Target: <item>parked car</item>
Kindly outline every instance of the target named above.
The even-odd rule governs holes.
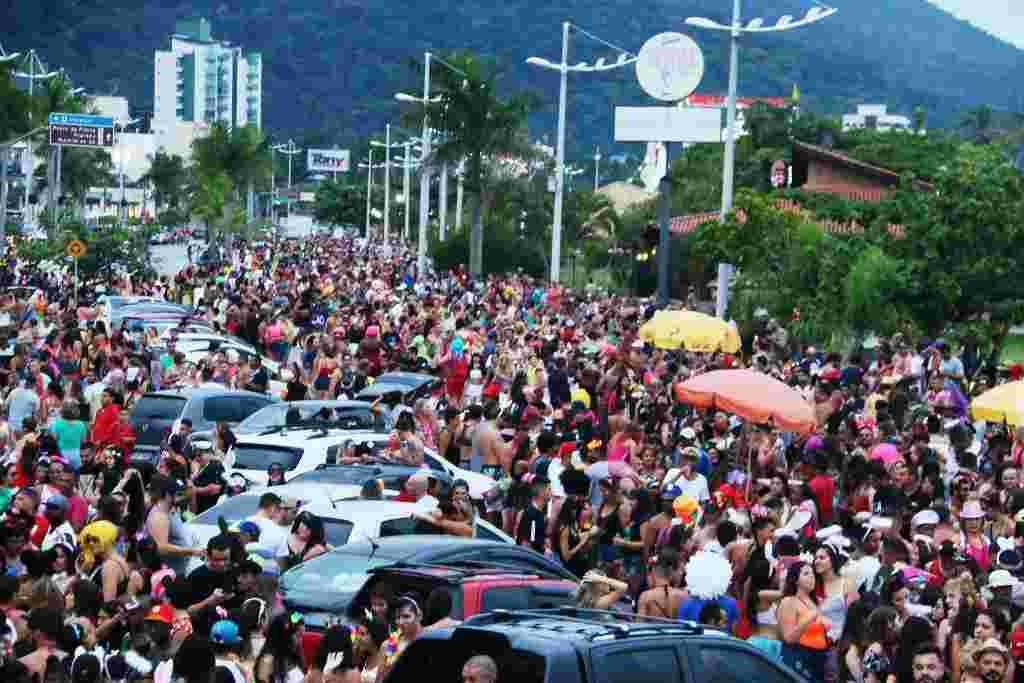
[[[400,393],[402,397],[402,402],[411,405],[416,399],[429,397],[442,382],[438,377],[423,373],[399,372],[381,374],[373,383],[360,391],[355,398],[364,401],[372,402],[390,393]]]
[[[190,418],[194,430],[211,431],[218,422],[225,422],[230,426],[234,426],[259,409],[274,401],[271,397],[253,392],[194,388],[181,388],[145,393],[135,406],[130,419],[137,438],[131,461],[138,466],[155,466],[158,460],[161,445],[178,427],[182,418]]]
[[[452,568],[450,575],[439,569],[439,579],[454,579],[456,569],[462,572],[497,569],[504,575],[511,573],[532,576],[531,580],[558,581],[561,587],[575,586],[576,578],[558,564],[531,549],[516,545],[502,533],[493,540],[463,538],[447,535],[399,535],[351,543],[291,569],[281,577],[280,592],[286,608],[304,615],[308,633],[315,634],[325,628],[330,621],[342,618],[349,613],[353,601],[375,569],[386,566],[409,568],[445,565]],[[418,575],[409,581],[419,581],[425,577]],[[478,526],[478,532],[489,528]],[[308,636],[305,645],[311,644]]]
[[[291,479],[289,484],[311,483],[337,485],[361,485],[370,480],[376,480],[381,482],[385,490],[401,491],[409,478],[423,469],[415,467],[385,464],[324,464],[311,471],[305,472]],[[430,469],[430,477],[439,483],[442,491],[448,489],[454,481],[447,473]]]
[[[487,610],[454,628],[431,629],[409,645],[387,677],[385,683],[403,683],[422,680],[424,668],[428,666],[433,680],[458,680],[463,665],[472,655],[487,654],[498,664],[499,680],[526,683],[692,683],[707,681],[718,683],[799,683],[805,680],[787,667],[774,661],[746,642],[697,624],[613,612],[562,607],[551,609],[520,609],[511,607]]]
[[[332,429],[369,430],[388,433],[391,427],[389,421],[383,411],[376,415],[371,410],[372,404],[364,401],[322,400],[306,400],[300,401],[275,403],[264,408],[245,419],[233,432],[237,435],[245,435],[263,433],[271,433],[287,426],[324,426]],[[290,411],[297,411],[296,422],[289,424],[287,418]]]
[[[265,485],[267,481],[267,470],[272,463],[280,463],[285,468],[285,481],[291,481],[298,476],[324,465],[336,463],[350,445],[357,445],[370,450],[369,460],[373,462],[373,453],[382,451],[390,438],[389,434],[376,431],[358,430],[354,431],[320,426],[299,425],[293,428],[287,427],[269,434],[258,433],[240,437],[223,462],[229,473],[239,473],[253,485]],[[424,449],[424,464],[431,470],[446,474],[451,480],[464,479],[469,486],[470,497],[478,501],[496,485],[491,477],[461,468],[448,461],[431,449]],[[381,460],[380,465],[391,464]]]

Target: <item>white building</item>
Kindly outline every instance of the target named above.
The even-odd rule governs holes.
[[[897,129],[904,130],[910,130],[912,126],[911,118],[905,116],[889,114],[886,105],[857,105],[857,113],[842,115],[842,129],[846,131],[854,129],[873,129],[881,131],[888,131]]]
[[[260,54],[211,37],[210,24],[206,18],[178,20],[169,50],[155,52],[153,133],[158,136],[158,147],[163,147],[167,153],[188,157],[192,140],[201,135],[215,122],[222,122],[231,127],[262,124],[262,60]]]

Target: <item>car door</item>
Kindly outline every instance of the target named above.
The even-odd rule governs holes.
[[[683,674],[685,662],[681,659],[676,647],[671,642],[653,643],[634,640],[630,642],[618,642],[596,647],[591,653],[591,663],[592,677],[595,683],[686,683]],[[712,677],[707,680],[717,683],[719,679]]]
[[[686,642],[683,646],[683,651],[694,674],[694,681],[712,680],[716,683],[746,683],[753,680],[759,683],[800,683],[803,679],[792,672],[772,661],[764,654],[727,637],[704,637]]]

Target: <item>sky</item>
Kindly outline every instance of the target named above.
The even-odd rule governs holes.
[[[1003,39],[1024,49],[1024,2],[1020,0],[929,0],[933,3]]]

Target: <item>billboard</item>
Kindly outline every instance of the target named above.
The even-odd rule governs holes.
[[[309,149],[307,152],[307,170],[318,172],[348,172],[350,169],[350,150],[326,149]]]

